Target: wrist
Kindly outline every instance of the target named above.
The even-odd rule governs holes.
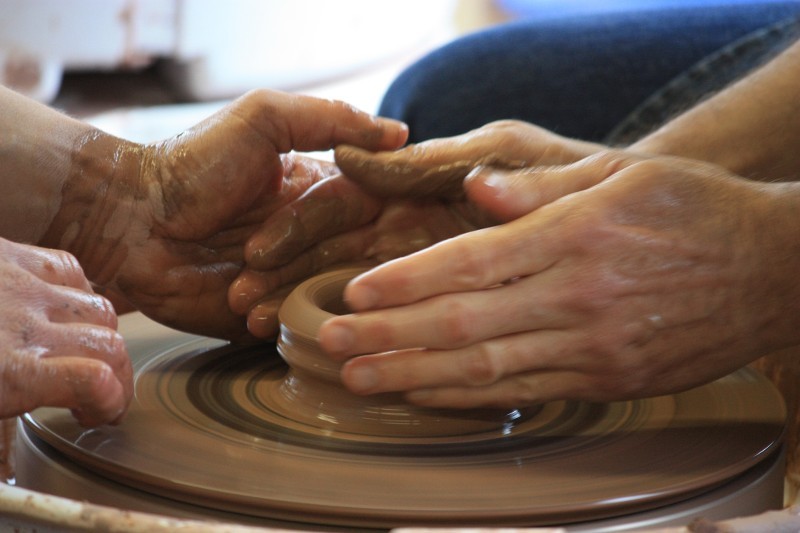
[[[763,201],[757,203],[756,208],[760,214],[754,228],[753,239],[758,245],[752,261],[758,266],[753,271],[753,284],[761,289],[756,291],[751,305],[755,305],[761,322],[759,343],[772,351],[800,344],[800,328],[797,321],[800,315],[800,222],[800,182],[774,183],[761,185],[766,194],[762,195]]]
[[[41,240],[40,245],[65,250],[76,256],[89,280],[102,286],[111,282],[127,254],[124,241],[134,222],[134,202],[138,196],[137,191],[144,149],[141,145],[123,140],[100,131],[92,129],[80,135],[74,145],[61,189],[59,207]]]
[[[0,236],[14,241],[35,244],[39,243],[59,208],[63,186],[70,167],[76,141],[91,130],[89,126],[1,86],[0,88],[0,181]]]
[[[750,144],[738,142],[745,137],[734,136],[720,140],[715,137],[716,131],[704,131],[703,125],[698,123],[684,125],[685,119],[680,118],[627,147],[636,153],[665,156],[673,156],[707,162],[721,167],[737,175],[750,178],[758,175],[761,167],[759,155]],[[685,135],[687,131],[691,132],[690,136]]]

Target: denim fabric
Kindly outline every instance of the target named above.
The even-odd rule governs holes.
[[[680,113],[692,107],[708,96],[712,95],[766,62],[785,49],[800,37],[800,18],[792,18],[751,33],[706,57],[660,89],[634,110],[619,124],[614,128],[604,140],[605,144],[617,146],[625,146],[641,138]]]
[[[635,110],[639,110],[655,94],[708,57],[731,44],[765,28],[800,15],[800,1],[764,2],[749,4],[736,3],[724,6],[673,7],[656,10],[587,14],[572,17],[526,20],[493,28],[461,38],[429,54],[403,72],[390,87],[378,113],[408,122],[411,129],[411,142],[462,133],[497,119],[514,118],[534,123],[563,135],[593,141],[602,141]]]

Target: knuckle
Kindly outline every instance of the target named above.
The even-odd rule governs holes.
[[[473,131],[471,136],[481,149],[488,153],[479,161],[484,164],[510,164],[509,158],[516,160],[527,145],[529,140],[530,126],[521,121],[512,119],[504,119],[489,123]],[[516,162],[515,166],[521,165],[523,162]]]
[[[528,125],[520,120],[510,119],[501,119],[489,123],[479,128],[478,131],[489,132],[493,134],[508,135],[516,137],[520,131],[528,127]]]
[[[28,351],[29,350],[47,350],[43,343],[48,334],[49,325],[46,321],[40,314],[31,310],[23,310],[20,312],[16,312],[11,316],[6,317],[7,330],[11,333],[12,337],[16,340],[13,349]]]
[[[116,359],[122,358],[123,360],[127,360],[127,347],[123,336],[118,332],[114,330],[108,330],[108,336],[106,341],[107,345],[107,353],[112,354]]]
[[[349,116],[354,118],[366,115],[355,106],[347,102],[342,100],[335,99],[329,101],[332,107],[345,116]]]
[[[596,153],[588,157],[584,160],[587,163],[591,163],[606,169],[608,175],[612,175],[622,168],[626,162],[630,160],[631,155],[621,150],[615,149],[607,149]]]
[[[463,372],[469,386],[481,386],[493,384],[503,375],[502,366],[499,361],[498,354],[489,349],[484,343],[463,359]]]
[[[618,301],[615,296],[616,292],[613,287],[613,281],[606,282],[601,275],[575,273],[571,278],[569,283],[551,297],[561,308],[571,311],[590,320],[601,320],[608,316],[609,312]],[[591,341],[598,342],[605,340],[605,336],[601,335]]]
[[[441,299],[439,314],[442,318],[442,334],[448,347],[458,347],[469,343],[475,338],[476,324],[476,314],[469,306],[458,300],[453,300]]]
[[[535,404],[541,401],[541,397],[540,390],[533,381],[525,378],[525,376],[521,376],[510,381],[507,388],[507,392],[502,397],[499,406],[504,407],[517,407]]]
[[[60,262],[62,267],[65,272],[71,272],[83,274],[83,270],[80,264],[75,256],[68,252],[59,250],[55,252]]]
[[[62,251],[55,251],[52,256],[52,262],[44,264],[44,268],[48,271],[52,271],[56,274],[58,281],[61,285],[66,285],[85,288],[90,286],[82,267],[76,257],[70,253]]]
[[[623,344],[617,335],[612,333],[603,331],[590,336],[584,341],[584,350],[590,355],[596,366],[607,369],[615,368],[619,365],[618,357]]]
[[[118,318],[113,303],[107,298],[96,294],[92,296],[93,304],[98,311],[101,324],[114,330],[118,327]]]
[[[453,270],[452,282],[456,290],[465,290],[479,288],[485,288],[489,283],[492,278],[492,266],[487,255],[475,247],[458,240],[448,241],[448,246],[451,247],[453,257],[457,257],[458,261],[456,266]]]
[[[397,340],[394,328],[390,322],[385,320],[371,320],[364,328],[364,333],[363,337],[370,339],[377,351],[383,351],[396,348]]]
[[[101,327],[87,326],[75,332],[75,341],[80,348],[87,352],[92,354],[100,360],[107,362],[114,362],[127,355],[127,351],[123,337],[116,331],[109,328]]]

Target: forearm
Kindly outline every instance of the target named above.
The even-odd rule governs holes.
[[[77,257],[90,279],[102,284],[105,270],[115,262],[112,256],[97,257],[100,250],[114,250],[114,246],[106,246],[110,239],[118,239],[126,227],[126,221],[114,219],[121,214],[110,202],[121,187],[128,187],[127,177],[138,173],[141,147],[102,132],[91,126],[24,97],[0,86],[0,214],[0,236],[11,240],[66,250]]]
[[[39,242],[52,221],[61,204],[61,193],[68,175],[79,139],[89,134],[91,128],[54,110],[30,100],[10,90],[0,86],[0,214],[0,236],[13,240],[35,244]]]
[[[775,180],[794,180],[800,176],[800,99],[797,92],[800,87],[800,41],[763,67],[668,123],[652,134],[632,145],[632,149],[655,154],[674,155],[712,162],[742,176],[770,181]]]

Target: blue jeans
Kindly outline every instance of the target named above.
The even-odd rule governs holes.
[[[389,88],[380,108],[379,114],[406,121],[411,129],[411,142],[463,133],[494,120],[512,118],[534,123],[562,135],[586,140],[609,142],[609,134],[641,107],[666,86],[678,80],[699,63],[733,43],[744,40],[763,29],[800,16],[800,1],[766,1],[756,2],[611,12],[523,20],[465,36],[429,54],[403,72]],[[720,86],[730,81],[730,75],[720,77]],[[758,53],[747,60],[754,64],[760,59]],[[741,67],[732,71],[737,75],[743,74]]]

